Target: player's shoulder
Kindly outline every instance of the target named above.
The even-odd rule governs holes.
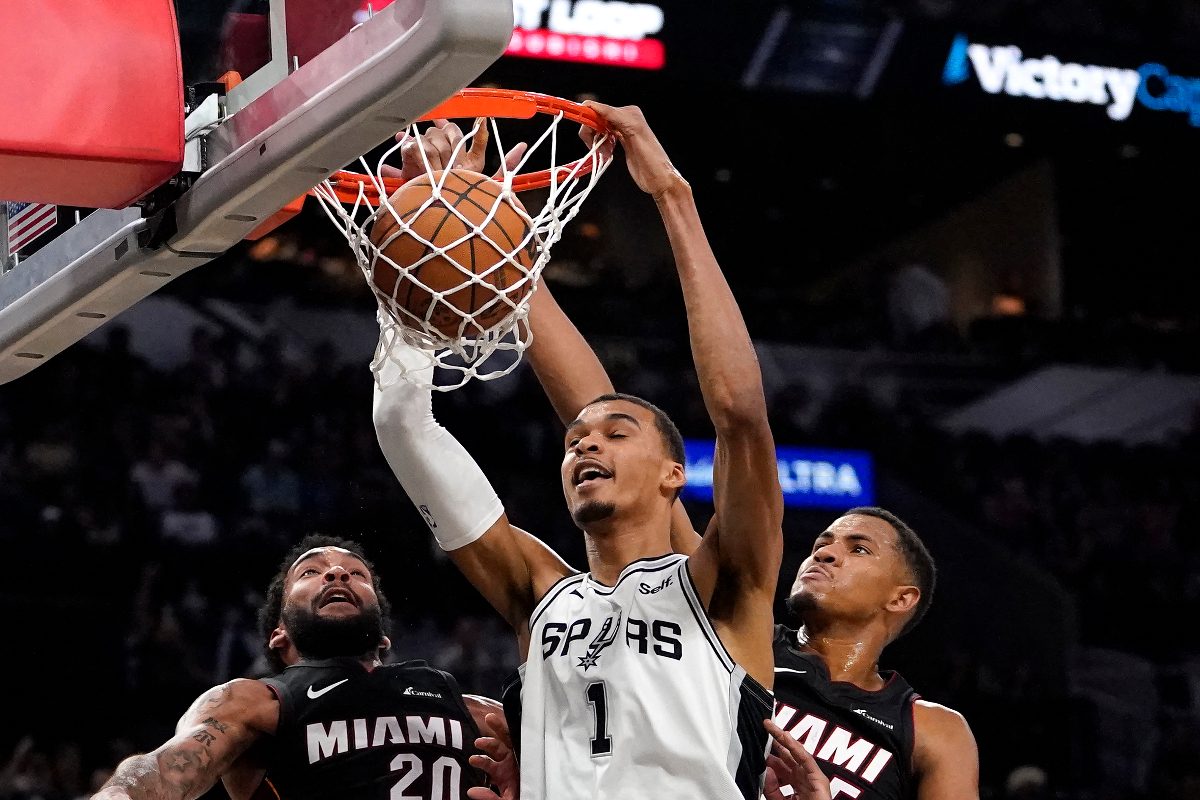
[[[478,722],[493,714],[503,717],[504,708],[502,703],[494,699],[478,695],[464,694],[463,701],[468,711]]]
[[[917,697],[913,700],[914,710],[914,717],[919,724],[923,724],[932,729],[969,727],[964,715],[960,712],[947,706]]]
[[[273,730],[278,720],[279,704],[277,696],[264,682],[254,679],[238,678],[211,688],[199,696],[180,720],[181,724],[206,718],[246,725],[254,729],[269,732]]]
[[[379,674],[406,672],[423,672],[427,671],[442,672],[431,666],[425,659],[407,659],[400,661],[396,661],[380,665],[376,667],[376,671],[383,671]]]
[[[912,768],[919,781],[931,781],[936,785],[955,786],[955,796],[978,798],[979,757],[977,744],[965,718],[960,712],[940,704],[918,699],[912,704],[915,729],[912,757]]]
[[[193,704],[193,709],[206,708],[213,708],[273,701],[274,695],[263,681],[249,678],[238,678],[213,687],[201,694]]]
[[[410,679],[439,680],[457,685],[456,681],[450,673],[433,666],[423,659],[412,659],[384,664],[375,669],[376,676],[387,676],[393,679],[405,678]]]
[[[449,693],[445,695],[425,693],[427,697],[452,700],[463,695],[460,685],[453,674],[433,666],[424,660],[413,659],[382,665],[375,670],[378,675],[386,677],[388,683],[396,688],[402,694],[409,695],[420,694],[422,687],[440,687]]]
[[[974,736],[964,715],[958,711],[938,703],[916,698],[913,703],[913,712],[915,741],[914,758],[927,760],[945,757],[956,757],[969,752],[973,754],[977,752]]]

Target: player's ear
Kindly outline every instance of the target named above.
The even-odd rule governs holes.
[[[268,640],[268,649],[275,651],[282,651],[287,649],[290,643],[287,632],[281,627],[276,627],[272,632]]]
[[[907,613],[913,610],[919,602],[921,595],[920,589],[915,586],[898,586],[886,606],[887,610],[898,613]]]
[[[385,636],[381,640],[378,650],[380,657],[389,652],[392,646],[392,642],[389,637]]]
[[[684,466],[676,462],[671,462],[669,470],[664,479],[663,486],[673,497],[683,487],[686,481],[686,476]]]

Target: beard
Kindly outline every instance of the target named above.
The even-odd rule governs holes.
[[[784,604],[791,620],[799,625],[803,625],[805,616],[816,610],[818,606],[816,599],[807,593],[803,592],[798,592],[788,597]]]
[[[285,607],[281,614],[283,625],[297,652],[303,659],[324,659],[342,657],[356,657],[376,653],[382,645],[384,636],[381,611],[378,605],[364,605],[357,616],[346,618],[323,618],[310,608]]]
[[[576,508],[572,514],[573,520],[578,527],[582,528],[586,525],[601,521],[610,517],[615,513],[616,507],[614,503],[594,500],[588,501]]]

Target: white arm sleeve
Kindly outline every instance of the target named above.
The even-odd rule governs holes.
[[[458,549],[479,539],[503,514],[503,505],[478,464],[452,434],[439,424],[433,415],[431,392],[395,375],[400,370],[386,362],[375,383],[373,406],[373,420],[382,452],[403,488],[424,518],[440,547],[447,551]],[[417,369],[425,355],[401,343],[392,343],[388,358],[402,361],[408,367]],[[430,378],[433,368],[430,364],[424,378]]]

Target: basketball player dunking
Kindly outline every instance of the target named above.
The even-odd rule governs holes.
[[[889,512],[871,507],[847,511],[817,537],[811,553],[797,571],[787,605],[801,630],[777,626],[774,644],[776,710],[772,733],[792,747],[790,756],[781,745],[776,751],[786,762],[773,760],[766,793],[769,800],[788,797],[787,783],[793,783],[798,800],[824,800],[828,797],[864,800],[965,800],[978,797],[978,751],[964,717],[952,710],[920,699],[897,672],[879,672],[878,663],[885,646],[917,625],[932,601],[936,571],[928,550],[909,526]],[[590,396],[613,389],[597,357],[548,292],[539,290],[530,315],[535,337],[529,360],[561,419],[569,422]],[[692,552],[700,542],[679,502],[672,523],[672,546],[680,553]]]
[[[463,695],[453,677],[417,661],[383,665],[379,657],[391,645],[384,634],[389,608],[371,564],[351,541],[312,535],[288,554],[271,586],[261,615],[270,659],[280,674],[261,680],[238,679],[203,693],[179,721],[173,738],[151,753],[134,756],[121,763],[95,800],[190,800],[203,794],[221,778],[231,798],[386,800],[397,796],[462,800],[470,789],[488,783],[468,760],[481,757],[474,744],[485,718],[499,708],[495,702]]]
[[[803,745],[786,764],[773,761],[767,798],[785,797],[788,780],[804,779],[805,787],[796,787],[800,800],[823,800],[824,796],[872,800],[958,800],[978,797],[978,752],[968,724],[958,712],[920,699],[897,672],[879,672],[878,663],[885,646],[917,625],[931,604],[936,572],[932,557],[913,529],[889,512],[874,508],[858,508],[845,513],[820,535],[795,577],[787,607],[800,625],[799,631],[777,626],[774,647],[776,712],[772,733]],[[588,396],[612,389],[606,374],[585,340],[547,292],[536,295],[530,319],[536,337],[529,359],[561,419],[570,420]],[[672,545],[677,552],[690,553],[701,543],[679,502],[672,523]],[[807,778],[814,759],[827,778],[823,787]]]
[[[883,509],[863,508],[847,512],[822,533],[796,575],[787,607],[801,625],[800,631],[777,627],[774,645],[776,721],[804,746],[788,763],[773,762],[768,782],[804,779],[805,787],[796,787],[800,800],[821,800],[825,796],[871,800],[955,800],[978,797],[978,753],[971,731],[960,713],[920,699],[896,672],[879,673],[878,661],[885,646],[917,625],[932,601],[936,570],[928,550],[909,526]],[[549,293],[541,290],[534,298],[530,318],[535,340],[528,357],[541,383],[563,423],[573,419],[591,396],[613,391],[609,378],[589,346]],[[672,545],[677,552],[691,553],[701,542],[678,501],[672,520]],[[806,768],[814,761],[828,777],[826,786],[809,785]]]
[[[767,725],[778,742],[767,779],[766,800],[824,800],[848,797],[860,800],[967,800],[978,797],[978,752],[970,728],[960,713],[920,698],[898,673],[879,671],[878,663],[885,646],[917,625],[932,601],[936,571],[932,557],[915,532],[898,517],[880,508],[856,508],[845,513],[816,538],[811,554],[798,569],[787,606],[800,626],[799,630],[777,625],[774,645],[776,702],[774,720]],[[595,355],[548,293],[538,294],[530,320],[543,344],[530,349],[530,361],[562,419],[570,419],[581,398],[609,386],[608,378]],[[691,552],[700,542],[680,504],[673,519],[672,544],[678,552]],[[507,730],[485,760],[493,766],[505,762]],[[499,797],[480,790],[486,800]]]
[[[382,448],[403,486],[452,560],[513,627],[525,660],[519,687],[521,792],[525,800],[611,799],[681,796],[725,800],[760,796],[768,735],[762,724],[772,708],[772,601],[780,562],[782,500],[758,364],[743,319],[704,235],[691,192],[637,109],[592,104],[623,144],[631,176],[657,203],[674,252],[689,321],[691,345],[705,403],[719,440],[714,476],[716,514],[703,541],[689,557],[672,552],[670,533],[679,490],[684,482],[682,440],[668,416],[641,398],[612,394],[590,398],[566,428],[561,479],[569,510],[585,536],[590,572],[578,575],[542,544],[510,524],[496,495],[471,457],[432,417],[430,391],[383,375],[376,393],[374,416]]]
[[[883,800],[963,798],[978,797],[978,753],[968,725],[959,713],[921,699],[896,672],[879,673],[877,663],[885,646],[917,625],[932,601],[936,570],[927,549],[909,526],[883,509],[861,508],[846,512],[816,539],[812,554],[797,572],[788,605],[802,631],[777,626],[775,642],[776,719],[787,731],[768,723],[779,743],[768,779],[767,800],[786,797],[786,783],[793,782],[798,800],[824,800],[827,796]],[[601,362],[544,285],[533,298],[529,321],[535,336],[527,357],[563,424],[571,422],[592,398],[614,391]],[[453,124],[444,124],[421,143],[435,163],[445,163],[461,133]],[[672,519],[672,543],[677,552],[692,552],[700,542],[681,503],[676,503]],[[499,741],[493,757],[482,759],[498,770],[508,751]],[[480,172],[482,164],[467,163],[467,167]],[[405,162],[419,160],[411,152]]]

